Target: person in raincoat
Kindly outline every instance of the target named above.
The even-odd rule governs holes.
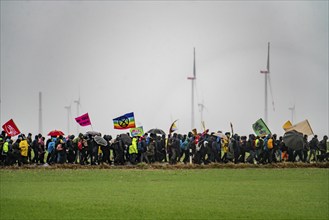
[[[27,140],[24,134],[19,137],[21,140],[19,144],[20,154],[20,160],[19,165],[21,165],[21,163],[26,164],[28,163],[28,153],[29,145]]]
[[[329,156],[329,153],[327,151],[327,143],[328,137],[326,134],[321,141],[319,143],[319,150],[321,154],[318,157],[319,161],[321,162],[323,161],[328,160]]]
[[[55,137],[51,137],[50,141],[48,142],[47,149],[48,153],[46,161],[49,164],[51,164],[55,162],[56,160],[55,161],[56,155],[55,151],[56,145],[55,147],[56,141],[57,139]]]
[[[137,137],[133,137],[132,139],[132,143],[129,147],[129,159],[131,164],[135,165],[137,162],[136,158],[137,158],[138,151],[137,146],[137,141],[138,143]]]
[[[155,162],[155,157],[156,143],[154,139],[155,138],[150,138],[150,142],[148,146],[147,145],[147,150],[146,152],[148,160],[148,161],[152,163],[153,162]]]
[[[138,144],[138,152],[140,155],[140,160],[139,160],[141,163],[145,161],[146,163],[150,163],[149,162],[147,155],[147,147],[145,135],[141,137],[140,138]]]
[[[32,163],[36,163],[37,165],[39,158],[38,159],[39,153],[38,154],[39,149],[38,136],[38,135],[35,135],[34,141],[33,139],[31,146],[32,145],[31,147],[33,151],[34,155],[34,156],[31,161]]]
[[[8,163],[9,146],[10,139],[8,138],[3,144],[1,154],[1,165],[7,165]]]
[[[184,161],[185,165],[188,161],[189,157],[189,150],[188,146],[189,144],[189,140],[187,136],[188,135],[184,135],[182,139],[180,141],[180,145],[181,151],[180,156],[178,160],[179,162],[184,155],[183,163]]]
[[[227,132],[224,134],[228,137],[227,138],[223,138],[222,140],[222,144],[223,152],[224,153],[222,158],[221,159],[222,162],[226,163],[230,160],[228,159],[229,145],[230,134],[231,133]]]
[[[319,136],[315,135],[314,136],[309,143],[310,151],[310,152],[307,162],[311,162],[311,159],[313,155],[313,157],[312,161],[317,161],[317,151],[319,143],[318,137]]]
[[[64,138],[61,134],[61,137],[60,135],[56,141],[55,145],[56,147],[55,149],[57,153],[57,163],[58,163],[62,164],[66,162],[66,143]]]

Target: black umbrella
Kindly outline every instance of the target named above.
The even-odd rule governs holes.
[[[303,149],[304,144],[303,135],[303,134],[294,130],[293,130],[285,133],[283,137],[283,141],[288,148],[294,150],[299,150]]]
[[[107,142],[103,137],[99,136],[95,136],[94,139],[97,144],[103,146],[107,146],[108,143]]]
[[[100,132],[92,131],[88,131],[87,133],[86,131],[86,135],[97,136],[101,136],[101,133]]]
[[[163,130],[156,128],[152,129],[150,129],[147,133],[159,135],[163,136],[161,135],[166,135],[166,134]]]
[[[124,144],[129,145],[133,144],[132,143],[131,137],[127,134],[122,134],[121,133],[120,138],[124,143]]]

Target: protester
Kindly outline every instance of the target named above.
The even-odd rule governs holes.
[[[310,142],[309,141],[310,153],[308,158],[308,162],[315,161],[317,161],[317,152],[319,143],[317,135],[314,135],[314,136]],[[311,159],[312,157],[312,161]]]
[[[129,159],[131,164],[135,165],[137,162],[137,153],[138,155],[137,142],[138,142],[137,137],[133,137],[132,139],[132,143],[129,147]]]
[[[33,141],[32,142],[32,147],[31,147],[33,151],[34,155],[33,160],[32,158],[32,163],[36,163],[40,160],[38,159],[39,153],[38,154],[39,150],[39,146],[38,139],[39,139],[38,135],[35,135],[35,137]]]
[[[21,139],[21,140],[19,144],[20,154],[20,158],[19,165],[21,165],[21,163],[26,164],[28,163],[28,154],[29,144],[24,134],[20,135],[19,139]]]
[[[326,134],[321,141],[319,143],[319,147],[320,155],[318,156],[320,161],[328,160],[329,156],[329,153],[327,151],[327,143],[328,137]]]

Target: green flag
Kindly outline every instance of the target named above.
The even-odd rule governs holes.
[[[133,128],[130,129],[131,136],[133,137],[140,136],[138,137],[143,136],[144,133],[142,125],[141,127]]]
[[[263,120],[261,118],[255,122],[252,126],[253,129],[256,135],[262,137],[272,133],[270,131],[269,129]]]

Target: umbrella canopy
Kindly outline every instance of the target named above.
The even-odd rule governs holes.
[[[224,134],[220,132],[215,133],[213,135],[217,137],[219,137],[223,139],[228,139],[228,137]]]
[[[48,135],[49,136],[56,137],[61,135],[65,135],[64,134],[62,131],[58,130],[53,130],[49,132]]]
[[[94,139],[95,142],[99,145],[103,146],[107,146],[108,143],[107,142],[103,137],[99,136],[95,136]]]
[[[303,138],[303,134],[294,130],[293,130],[285,133],[283,137],[283,141],[287,147],[293,150],[299,150],[303,149],[304,143]]]
[[[127,134],[123,133],[125,134],[121,134],[120,137],[120,139],[125,143],[123,144],[129,145],[133,144],[132,143],[131,137]]]
[[[97,136],[101,136],[101,133],[100,132],[92,131],[88,131],[87,133],[86,131],[86,135]]]
[[[159,135],[163,136],[161,135],[166,135],[166,134],[163,130],[156,128],[152,129],[150,129],[147,133]]]

